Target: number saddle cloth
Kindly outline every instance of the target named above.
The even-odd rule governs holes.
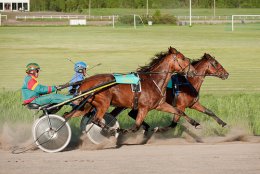
[[[134,92],[134,102],[133,107],[135,110],[138,109],[138,93],[142,92],[141,91],[141,86],[140,79],[137,73],[131,73],[127,74],[113,74],[114,77],[116,81],[116,83],[121,84],[130,84],[131,86],[132,92]]]

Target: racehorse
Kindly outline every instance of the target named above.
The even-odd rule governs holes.
[[[193,61],[192,64],[195,69],[197,74],[193,77],[188,77],[187,80],[185,76],[178,74],[175,75],[180,86],[178,91],[173,91],[174,88],[167,88],[166,93],[166,102],[170,104],[184,112],[186,108],[191,108],[206,114],[210,116],[217,121],[217,123],[223,127],[227,124],[213,113],[213,112],[202,105],[199,101],[199,94],[201,86],[206,76],[213,76],[218,77],[224,80],[228,78],[229,74],[223,67],[215,58],[210,55],[205,53],[201,59]],[[181,116],[175,116],[172,121],[170,125],[166,127],[157,129],[158,132],[163,131],[176,127],[177,123]],[[115,108],[110,114],[116,117],[121,111],[126,108]],[[135,110],[131,110],[128,115],[135,119],[137,114]],[[143,122],[144,129],[147,130],[151,127],[145,122]],[[175,92],[181,92],[179,94],[176,98],[175,96]],[[173,83],[172,85],[177,85]],[[189,118],[187,121],[189,122]]]
[[[228,78],[229,74],[217,60],[209,54],[205,53],[202,57],[201,59],[192,62],[192,64],[196,70],[197,74],[193,77],[188,77],[186,80],[184,76],[178,75],[177,77],[180,84],[184,83],[189,82],[189,85],[181,85],[179,88],[180,93],[179,94],[176,101],[176,107],[182,111],[184,112],[186,108],[189,108],[194,109],[205,114],[206,114],[214,119],[217,123],[223,127],[227,124],[226,123],[216,116],[216,114],[209,109],[208,109],[200,103],[199,99],[199,95],[200,89],[204,80],[206,76],[214,76],[220,78],[224,80]],[[173,93],[172,88],[167,88],[167,93],[166,102],[169,103],[174,103],[174,97]],[[176,125],[176,124],[179,120],[180,117],[177,115],[173,121],[172,125]]]
[[[167,112],[181,116],[187,116],[185,113],[173,107],[169,104],[165,102],[165,97],[166,87],[171,77],[172,73],[176,72],[181,73],[185,73],[189,76],[192,76],[196,73],[188,58],[184,57],[182,53],[178,52],[175,48],[170,47],[167,52],[156,55],[151,61],[148,65],[139,68],[137,72],[139,76],[142,88],[141,92],[137,94],[138,100],[137,107],[138,105],[138,113],[136,119],[135,125],[127,131],[136,132],[140,127],[145,117],[149,111],[154,109]],[[95,94],[88,102],[96,108],[96,113],[95,117],[93,121],[98,124],[102,127],[103,126],[101,121],[103,118],[110,105],[118,107],[133,108],[134,106],[134,102],[135,94],[133,93],[129,84],[115,84],[114,86],[103,89]],[[105,82],[113,80],[114,76],[111,74],[98,74],[90,77],[84,80],[78,90],[79,94],[81,92],[99,85]],[[68,116],[69,117],[79,116],[87,113],[89,109],[85,108],[83,111],[77,111]]]

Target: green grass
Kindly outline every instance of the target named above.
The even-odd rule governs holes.
[[[5,88],[9,90],[16,90],[20,88],[25,74],[24,72],[26,64],[30,62],[36,62],[41,65],[42,71],[39,79],[41,83],[53,85],[66,83],[71,77],[73,73],[73,64],[66,59],[71,58],[75,61],[82,60],[86,61],[91,66],[101,62],[103,64],[90,71],[91,75],[98,73],[116,72],[121,73],[133,71],[140,65],[148,63],[150,58],[156,53],[162,51],[166,51],[169,46],[175,47],[185,55],[191,58],[199,58],[206,52],[214,56],[225,68],[230,74],[230,78],[224,81],[216,78],[208,77],[202,87],[202,92],[216,92],[220,93],[241,92],[258,92],[260,84],[260,62],[259,58],[260,54],[260,37],[260,24],[250,24],[242,27],[236,26],[235,31],[231,33],[229,25],[194,25],[193,27],[181,26],[168,26],[156,25],[148,27],[138,27],[136,30],[131,27],[119,27],[114,29],[111,27],[0,27],[0,66],[1,81],[0,88]]]
[[[0,27],[0,72],[1,76],[0,93],[0,110],[1,108],[0,120],[1,124],[5,122],[33,122],[32,113],[22,106],[21,95],[16,91],[21,88],[25,72],[24,73],[26,64],[33,61],[38,63],[42,66],[42,71],[39,79],[42,84],[50,85],[67,83],[73,74],[73,65],[65,58],[70,58],[75,61],[82,60],[86,61],[91,66],[101,62],[103,64],[90,71],[89,74],[119,72],[123,73],[133,71],[140,65],[148,63],[150,58],[156,53],[162,51],[166,51],[169,46],[175,47],[185,55],[191,58],[199,58],[206,52],[214,56],[225,68],[230,73],[230,77],[226,80],[222,80],[212,77],[206,78],[201,90],[201,101],[225,121],[233,127],[237,126],[245,128],[250,133],[256,135],[260,135],[259,104],[260,68],[260,37],[260,24],[251,24],[247,25],[236,25],[235,31],[231,32],[231,25],[195,25],[192,27],[183,26],[157,25],[142,27],[138,27],[136,30],[131,27],[117,27],[114,29],[110,26],[104,27]],[[224,135],[230,128],[224,129],[217,125],[214,120],[195,112],[187,111],[187,113],[202,124],[203,128],[203,135]],[[147,121],[154,126],[158,123],[165,126],[172,118],[168,114],[152,111],[147,118]],[[120,124],[124,127],[129,127],[133,122],[123,113],[119,118]],[[79,119],[74,119],[70,122],[75,130],[78,127]],[[182,130],[178,128],[177,134],[181,134]]]
[[[212,94],[202,95],[200,98],[201,103],[205,106],[210,109],[216,114],[224,121],[228,124],[228,128],[223,128],[219,125],[210,117],[196,111],[189,109],[187,109],[186,113],[197,121],[202,125],[201,135],[206,136],[211,136],[215,135],[222,136],[229,132],[233,127],[240,128],[246,130],[248,134],[255,135],[260,135],[260,111],[259,107],[260,99],[260,93],[255,93],[253,94],[225,94],[220,96]],[[32,125],[34,118],[33,116],[34,112],[30,111],[25,107],[21,105],[22,102],[20,92],[18,91],[0,91],[0,107],[1,111],[0,116],[0,129],[5,122],[13,124],[18,123],[31,123]],[[146,120],[152,127],[161,126],[165,126],[170,124],[172,116],[167,113],[155,111],[151,111],[146,118]],[[130,110],[126,110],[119,115],[118,119],[122,128],[129,128],[134,124],[134,120],[127,115]],[[70,120],[70,124],[76,137],[80,134],[79,127],[81,117],[77,118],[73,118]],[[179,125],[175,131],[174,130],[174,135],[182,135],[183,130]],[[62,110],[58,112],[58,115],[70,110],[70,106],[65,106]],[[184,123],[185,121],[182,117],[179,123]]]

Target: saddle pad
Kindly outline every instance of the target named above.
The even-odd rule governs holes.
[[[184,83],[178,80],[179,75],[177,74],[173,75],[172,75],[170,80],[169,81],[167,85],[167,88],[173,88],[173,84],[175,88],[179,86],[184,84]]]
[[[114,78],[115,76],[116,83],[123,84],[133,84],[137,85],[139,82],[140,81],[139,77],[132,73],[128,74],[113,74]]]
[[[167,85],[167,88],[172,88],[172,79],[170,79]]]

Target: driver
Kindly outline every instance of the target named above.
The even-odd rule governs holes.
[[[40,66],[36,63],[29,63],[26,67],[26,71],[27,75],[26,76],[23,83],[22,90],[23,104],[26,105],[30,103],[34,103],[39,105],[52,104],[60,103],[70,99],[74,96],[70,95],[64,95],[55,93],[51,93],[54,92],[60,89],[60,87],[58,86],[46,86],[39,84],[37,79],[39,75],[40,70]]]
[[[73,83],[78,82],[84,80],[85,77],[87,73],[86,74],[86,69],[88,66],[85,62],[81,61],[80,62],[76,62],[74,66],[74,69],[75,73],[70,81],[70,83]],[[79,88],[80,84],[76,85],[74,85],[69,87],[69,94],[72,95],[76,95],[77,93],[77,89]]]

